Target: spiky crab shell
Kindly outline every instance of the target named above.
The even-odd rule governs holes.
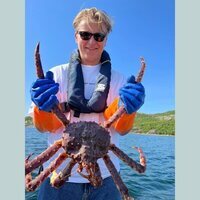
[[[76,162],[93,163],[97,161],[97,160],[107,153],[108,153],[108,148],[110,144],[110,136],[108,131],[94,122],[76,122],[69,124],[64,132],[63,137],[63,145],[62,145],[68,155],[76,160],[78,161]]]

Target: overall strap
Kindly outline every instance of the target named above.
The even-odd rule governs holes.
[[[86,99],[84,95],[84,81],[82,69],[79,54],[78,52],[75,52],[71,57],[68,70],[68,81],[67,100],[67,104],[70,108],[70,109],[74,110],[76,118],[77,117],[79,117],[80,113],[98,113],[102,112],[106,109],[107,105],[106,103],[109,90],[110,86],[111,74],[111,64],[109,54],[105,51],[103,51],[100,62],[101,62],[101,65],[99,73],[95,84],[95,88],[93,93],[90,99]]]

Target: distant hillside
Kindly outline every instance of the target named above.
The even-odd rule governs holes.
[[[175,135],[175,111],[170,111],[168,112],[155,114],[151,114],[137,113],[137,115],[135,119],[134,127],[133,127],[132,131],[136,133],[158,134],[165,135]],[[25,126],[31,126],[33,125],[31,116],[30,118],[29,116],[25,117]]]
[[[135,121],[134,126],[132,130],[133,132],[138,133],[158,134],[167,135],[175,135],[175,111],[169,111],[169,112],[154,114],[149,114],[137,113],[137,115]]]
[[[26,116],[25,119],[25,126],[32,126],[33,125],[32,118],[30,116]]]

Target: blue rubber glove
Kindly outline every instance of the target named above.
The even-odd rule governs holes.
[[[135,77],[134,76],[130,76],[132,77],[129,77],[126,84],[119,90],[119,94],[120,98],[119,104],[123,104],[127,113],[130,114],[137,111],[144,103],[145,95],[145,90],[142,84],[135,81]]]
[[[33,84],[30,91],[32,100],[39,109],[48,112],[52,110],[53,106],[59,103],[57,98],[55,94],[58,92],[59,88],[59,84],[54,82],[53,77],[53,73],[50,71],[48,71],[44,79],[37,79]]]

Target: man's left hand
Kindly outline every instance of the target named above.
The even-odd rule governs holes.
[[[119,91],[120,100],[120,104],[124,104],[125,109],[128,114],[132,114],[132,113],[137,111],[144,103],[145,95],[145,90],[142,84],[141,83],[137,83],[134,76],[131,76],[127,81],[127,82]]]

